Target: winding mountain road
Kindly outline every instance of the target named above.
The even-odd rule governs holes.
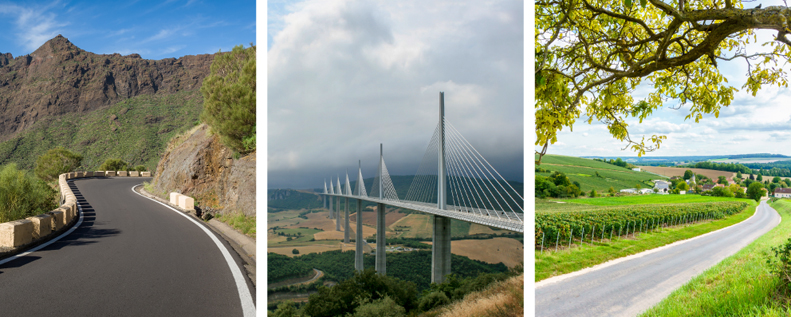
[[[251,316],[255,314],[255,289],[243,273],[243,263],[227,242],[217,237],[200,222],[194,221],[183,214],[133,192],[132,187],[150,179],[142,178],[85,178],[69,183],[82,209],[82,222],[72,233],[40,250],[0,264],[0,315],[5,316]]]
[[[708,234],[613,261],[585,270],[547,279],[536,283],[536,316],[636,316],[659,302],[691,279],[744,247],[780,223],[780,215],[762,200],[753,216],[742,222]]]

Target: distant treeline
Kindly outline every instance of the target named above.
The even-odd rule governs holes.
[[[695,168],[707,169],[724,171],[735,172],[740,172],[743,174],[749,174],[754,172],[751,169],[744,165],[735,163],[719,163],[706,161],[704,162],[696,162],[698,163],[684,165],[684,167]]]

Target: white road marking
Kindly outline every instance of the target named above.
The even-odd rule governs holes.
[[[136,194],[147,199],[164,206],[191,221],[208,235],[220,250],[230,269],[237,287],[243,311],[243,316],[248,317],[252,317],[256,315],[256,309],[250,292],[244,279],[243,275],[228,251],[221,243],[218,238],[207,229],[194,219],[184,213],[173,208],[163,203],[145,196],[135,191],[134,188],[141,185],[139,184],[132,187],[132,191]]]

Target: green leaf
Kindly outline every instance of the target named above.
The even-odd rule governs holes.
[[[647,4],[647,0],[640,0],[641,5],[644,9],[645,8]]]
[[[631,8],[632,6],[632,0],[624,0],[624,3],[627,8]]]

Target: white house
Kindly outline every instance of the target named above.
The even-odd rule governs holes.
[[[776,188],[774,194],[775,197],[782,198],[791,198],[791,188]]]
[[[638,172],[639,172],[642,170],[638,167],[634,168],[631,170]]]

